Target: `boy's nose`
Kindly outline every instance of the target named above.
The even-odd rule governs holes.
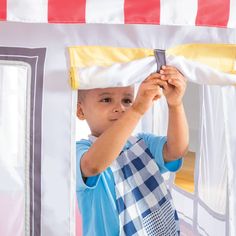
[[[124,112],[125,111],[125,107],[121,104],[117,104],[113,109],[113,112]]]

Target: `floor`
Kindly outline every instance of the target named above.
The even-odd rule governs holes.
[[[194,191],[194,173],[195,157],[195,153],[193,152],[188,152],[185,157],[184,160],[183,166],[182,166],[181,170],[176,173],[175,184],[181,188],[191,193],[195,192]]]

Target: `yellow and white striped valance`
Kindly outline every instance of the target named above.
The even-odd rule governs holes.
[[[128,85],[140,82],[146,78],[151,73],[156,71],[156,62],[153,49],[137,48],[120,48],[112,47],[90,46],[77,46],[73,47],[69,47],[70,69],[70,77],[71,87],[74,89],[88,89],[102,87],[129,86]],[[236,84],[236,45],[212,44],[188,44],[186,45],[182,45],[172,48],[166,50],[166,63],[176,67],[183,73],[188,80],[196,83],[203,84],[228,85]]]

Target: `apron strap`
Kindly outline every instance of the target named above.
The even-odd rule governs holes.
[[[134,136],[130,136],[128,140],[129,143],[133,145],[134,144],[136,143],[141,139]]]

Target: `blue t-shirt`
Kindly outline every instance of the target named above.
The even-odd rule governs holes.
[[[77,158],[76,165],[76,169],[77,173],[76,178],[76,189],[79,208],[82,215],[83,227],[83,235],[88,236],[119,236],[119,218],[116,204],[115,183],[113,174],[110,167],[109,167],[99,175],[87,178],[85,183],[82,177],[80,166],[80,160],[84,153],[89,149],[92,144],[90,140],[81,139],[83,140],[76,142],[76,154]],[[156,161],[162,174],[167,171],[176,171],[182,166],[182,159],[166,163],[165,164],[162,155],[163,147],[166,141],[166,137],[161,137],[150,134],[143,134],[138,134],[138,138],[142,138],[146,144]],[[132,146],[128,141],[123,149],[124,150]]]

